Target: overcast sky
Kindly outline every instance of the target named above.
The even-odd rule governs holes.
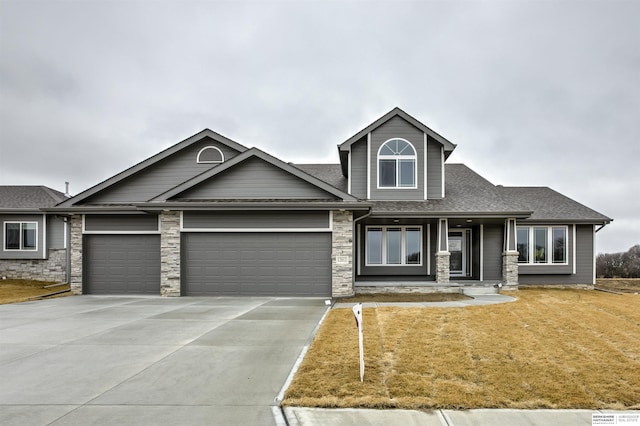
[[[67,180],[74,195],[207,127],[249,147],[255,146],[283,160],[301,163],[338,163],[336,146],[397,105],[459,146],[448,161],[464,163],[497,185],[550,187],[614,219],[613,223],[597,233],[598,252],[624,252],[640,240],[640,1],[129,1],[64,1],[0,0],[0,185],[46,185],[62,191]]]

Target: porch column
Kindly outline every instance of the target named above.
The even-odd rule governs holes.
[[[180,254],[180,212],[174,211],[163,211],[160,215],[160,222],[161,238],[160,245],[161,259],[160,282],[160,292],[162,296],[180,296],[181,292],[180,269],[181,269]]]
[[[438,234],[436,258],[436,282],[440,284],[445,284],[449,283],[450,269],[450,254],[448,244],[448,220],[446,219],[439,219],[438,224]]]
[[[516,218],[508,218],[505,222],[504,244],[502,258],[502,279],[503,289],[508,290],[518,290],[518,258],[517,243],[516,222]]]
[[[331,254],[332,276],[332,297],[351,296],[354,294],[353,278],[353,231],[353,213],[350,211],[331,211],[332,223],[332,250]]]
[[[68,248],[69,252],[70,266],[69,277],[70,289],[73,295],[81,295],[83,288],[83,252],[82,215],[76,214],[71,216],[69,229],[70,235],[70,244]]]

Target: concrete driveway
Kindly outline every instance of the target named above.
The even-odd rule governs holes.
[[[0,306],[0,425],[121,425],[278,424],[280,419],[274,415],[275,400],[304,346],[310,342],[313,332],[326,310],[323,299],[277,298],[175,298],[112,296],[75,296],[50,300]]]

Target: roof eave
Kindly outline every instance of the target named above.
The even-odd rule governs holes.
[[[284,209],[291,210],[338,210],[365,211],[371,209],[371,204],[362,202],[318,201],[263,201],[265,202],[255,201],[205,202],[159,202],[139,203],[134,205],[135,209],[146,211],[155,211],[176,210],[191,211],[236,210],[280,210]]]
[[[390,211],[376,212],[375,209],[370,217],[389,218],[393,217],[396,218],[400,217],[417,218],[467,218],[471,219],[475,218],[482,219],[491,219],[514,218],[519,219],[528,218],[533,212],[529,211],[481,212],[436,212],[414,211]]]

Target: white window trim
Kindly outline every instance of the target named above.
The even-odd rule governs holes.
[[[347,175],[348,173],[347,180],[348,187],[347,189],[347,193],[350,194],[352,193],[352,157],[351,146],[349,146],[348,157],[348,170]]]
[[[377,182],[377,190],[414,190],[418,188],[418,184],[417,180],[418,176],[418,168],[417,151],[412,143],[405,139],[397,137],[393,137],[381,144],[378,150],[376,158],[377,176],[376,178]],[[396,160],[396,186],[392,187],[385,186],[385,187],[380,186],[380,160],[382,159]],[[413,178],[414,186],[397,186],[399,183],[399,177],[400,169],[398,166],[398,160],[414,160],[414,174]],[[413,149],[414,155],[381,155],[380,152],[385,145],[392,140],[400,140],[405,142]]]
[[[480,232],[479,257],[480,264],[479,269],[479,273],[480,281],[484,281],[484,225],[480,224],[479,232]],[[516,248],[517,246],[517,240],[516,242]],[[516,238],[517,236],[517,231],[516,233]]]
[[[427,174],[427,163],[428,165],[427,158],[427,152],[428,148],[427,139],[427,134],[423,132],[424,138],[423,143],[424,161],[423,174],[424,196],[424,200],[428,200],[428,195]]]
[[[218,147],[214,146],[207,146],[205,147],[204,147],[199,151],[197,155],[197,159],[196,159],[198,164],[218,164],[224,162],[224,155],[223,153]],[[221,161],[211,161],[201,160],[200,158],[202,153],[209,149],[213,149],[219,152],[221,157]]]
[[[365,227],[364,247],[367,247],[368,243],[368,230],[371,228],[378,228],[382,229],[382,263],[368,263],[368,257],[365,249],[365,266],[370,267],[421,267],[424,263],[424,241],[423,236],[424,234],[422,225],[369,225]],[[405,263],[395,264],[390,264],[386,263],[386,237],[388,228],[401,228],[401,261],[406,262],[406,229],[418,229],[420,233],[420,264],[409,264]]]
[[[367,135],[367,199],[371,199],[371,134],[370,131]]]
[[[516,250],[518,246],[517,235],[517,228],[528,228],[529,242],[529,260],[526,262],[518,262],[519,265],[524,266],[565,266],[569,265],[569,241],[568,243],[569,235],[568,225],[516,225]],[[534,228],[547,228],[547,249],[549,253],[546,262],[535,262],[534,243]],[[553,237],[552,228],[565,228],[565,262],[561,263],[553,262]],[[575,235],[572,243],[575,245]],[[575,257],[575,246],[573,252]]]
[[[37,252],[39,247],[38,228],[38,221],[3,221],[3,250],[9,252]],[[20,232],[19,236],[20,248],[14,249],[7,248],[6,231],[6,224],[20,224]],[[35,248],[31,249],[26,249],[22,247],[23,243],[22,234],[22,224],[35,224]]]

